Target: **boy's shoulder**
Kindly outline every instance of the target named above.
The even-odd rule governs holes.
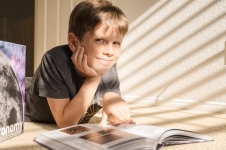
[[[45,53],[50,54],[51,54],[54,53],[52,54],[57,53],[66,53],[71,52],[72,53],[68,45],[67,44],[65,45],[60,45],[52,48]]]
[[[71,61],[72,52],[69,47],[68,45],[59,45],[61,46],[57,46],[49,50],[43,55],[42,62],[45,63],[51,62],[55,64],[59,64],[57,65],[61,66],[72,62]]]
[[[44,57],[50,57],[48,56],[55,58],[70,57],[71,57],[72,53],[68,45],[61,45],[59,46],[53,47],[53,48],[47,51],[44,55]]]

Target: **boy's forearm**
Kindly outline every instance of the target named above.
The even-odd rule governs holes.
[[[61,126],[67,126],[75,124],[77,124],[79,120],[88,108],[93,97],[99,84],[101,77],[100,75],[100,77],[90,78],[86,78],[85,82],[84,83],[81,87],[77,94],[74,97],[68,104],[65,108],[62,116],[64,121]]]

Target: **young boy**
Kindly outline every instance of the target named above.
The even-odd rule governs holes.
[[[92,116],[100,109],[102,108],[102,119],[100,124],[102,124],[108,120],[113,121],[119,121],[125,123],[134,123],[130,116],[130,112],[127,104],[120,96],[119,81],[116,69],[116,62],[120,55],[122,39],[128,30],[128,23],[126,18],[122,11],[117,7],[112,5],[109,1],[103,0],[88,0],[80,3],[75,7],[70,16],[69,24],[68,45],[64,45],[56,47],[46,52],[42,59],[41,63],[33,77],[31,85],[26,91],[25,121],[35,121],[42,122],[57,123],[58,127],[60,128],[80,123],[87,123]]]

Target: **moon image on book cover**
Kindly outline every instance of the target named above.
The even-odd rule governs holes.
[[[22,45],[6,42],[0,41],[0,121],[1,135],[9,136],[13,136],[11,135],[6,135],[9,134],[5,128],[8,126],[10,130],[10,132],[12,132],[12,128],[10,126],[12,125],[23,121],[23,105],[25,97],[25,59],[26,47]],[[0,140],[1,142],[1,137]]]

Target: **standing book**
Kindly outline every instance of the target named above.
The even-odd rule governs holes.
[[[19,135],[23,133],[23,105],[25,98],[25,68],[26,50],[26,46],[17,44],[9,42],[1,41],[0,41],[0,142],[4,141],[8,139]]]
[[[158,150],[163,146],[172,145],[192,143],[213,141],[209,136],[185,130],[175,129],[168,129],[150,125],[129,124],[115,123],[109,122],[102,126],[91,124],[81,124],[72,126],[65,128],[45,132],[38,135],[34,140],[36,142],[45,147],[49,149],[60,150],[73,150],[77,149],[82,150],[135,150],[141,149],[148,150]]]

